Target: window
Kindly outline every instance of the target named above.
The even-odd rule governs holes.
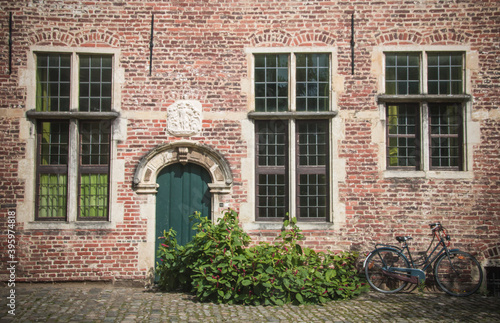
[[[411,53],[388,53],[386,56],[386,94],[399,94],[403,95],[408,94],[419,94],[420,90],[420,63],[419,54]]]
[[[79,220],[107,220],[109,216],[110,154],[111,138],[111,119],[117,116],[112,111],[112,55],[92,54],[73,53],[36,53],[36,108],[26,115],[37,119],[37,154],[36,203],[35,220],[68,221],[70,217]],[[76,212],[76,216],[68,216]]]
[[[110,131],[110,125],[109,121],[85,121],[80,123],[80,147],[79,180],[79,210],[78,215],[79,219],[106,219],[108,212],[109,163]]]
[[[287,212],[301,221],[328,221],[330,205],[329,198],[329,158],[331,106],[330,87],[331,79],[330,63],[331,55],[327,53],[280,53],[274,54],[254,54],[254,65],[255,113],[248,116],[255,119],[256,155],[256,220],[281,221]]]
[[[38,125],[38,174],[37,178],[38,196],[37,200],[38,204],[38,219],[65,219],[67,206],[68,158],[69,123],[67,122],[40,122]]]
[[[255,54],[255,110],[266,112],[299,111],[328,111],[330,106],[330,70],[329,66],[330,54],[298,54],[290,56],[289,54]],[[294,102],[290,102],[289,79],[290,68],[289,67],[291,58],[294,58],[293,62],[295,67],[295,72],[296,78],[293,82],[295,86],[295,98]]]
[[[420,155],[417,151],[417,143],[419,136],[420,123],[419,122],[419,104],[409,103],[407,104],[388,105],[387,110],[387,125],[388,143],[387,147],[388,165],[392,167],[409,167],[418,168],[420,164]]]
[[[81,55],[79,56],[80,66],[79,89],[79,111],[90,111],[94,112],[99,111],[111,111],[111,105],[112,73],[112,56]]]
[[[385,52],[385,94],[378,97],[385,102],[387,143],[386,145],[387,169],[414,170],[446,170],[459,171],[464,170],[464,118],[465,102],[470,97],[464,94],[464,54],[460,52],[422,52]]]
[[[463,78],[463,54],[459,53],[427,53],[428,61],[428,90],[429,94],[441,94],[446,95],[459,94],[463,94],[463,84],[462,86]]]
[[[37,79],[36,98],[37,102],[36,109],[38,111],[69,111],[70,105],[70,73],[71,55],[67,54],[39,54],[37,57],[37,70],[36,75]]]

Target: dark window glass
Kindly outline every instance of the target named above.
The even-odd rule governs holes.
[[[429,94],[442,94],[446,95],[455,94],[463,94],[463,66],[462,59],[463,55],[460,53],[428,53],[428,90]]]
[[[279,112],[288,110],[288,54],[259,54],[255,56],[255,107],[256,111],[265,112]]]
[[[79,110],[82,111],[98,112],[111,111],[112,84],[112,56],[92,55],[80,55],[79,58],[80,62],[79,93]]]
[[[461,170],[462,166],[462,144],[463,140],[462,135],[462,116],[460,104],[454,104],[434,103],[429,105],[430,147],[431,169],[435,169],[446,168],[450,169]]]
[[[278,120],[272,120],[268,121],[256,121],[256,189],[256,207],[257,219],[272,219],[283,218],[287,210],[287,204],[288,180],[286,176],[288,142],[287,140],[288,126],[286,121]]]
[[[329,122],[326,120],[298,120],[297,123],[297,171],[297,218],[303,220],[327,220],[328,216],[329,202],[328,196],[329,189],[328,180],[328,153],[329,133],[328,128]]]
[[[386,84],[386,94],[400,95],[415,94],[420,94],[420,55],[417,53],[386,53],[386,60],[385,74]]]
[[[419,108],[418,104],[392,104],[387,106],[387,134],[388,138],[387,153],[387,166],[390,168],[396,168],[401,167],[415,169],[419,166],[419,148],[417,139],[419,135]]]
[[[296,54],[296,107],[297,111],[328,111],[329,109],[330,86],[329,69],[329,54]]]
[[[50,111],[54,112],[63,111],[69,111],[70,105],[70,68],[71,58],[70,54],[37,54],[37,61],[36,84],[36,111]]]

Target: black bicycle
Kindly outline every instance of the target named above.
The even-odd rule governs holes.
[[[409,236],[397,236],[396,240],[401,243],[402,247],[383,244],[377,244],[375,249],[367,256],[364,262],[364,267],[366,278],[370,286],[381,293],[394,293],[402,290],[409,283],[423,285],[426,279],[426,272],[434,263],[434,277],[440,288],[447,293],[454,296],[467,296],[472,294],[480,288],[483,280],[483,272],[478,261],[471,254],[455,249],[449,249],[450,237],[440,222],[429,224],[432,231],[433,238],[426,252],[422,253],[422,257],[419,263],[414,262],[407,242],[413,238]],[[428,253],[436,239],[436,245],[430,254]],[[404,254],[406,249],[409,259]],[[442,248],[433,256],[440,246]]]

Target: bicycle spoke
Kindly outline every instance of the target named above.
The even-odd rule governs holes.
[[[483,277],[482,271],[480,265],[474,257],[464,252],[456,251],[450,252],[449,257],[445,254],[437,260],[435,272],[437,283],[443,290],[451,295],[458,296],[466,296],[475,292],[481,285]]]
[[[399,279],[398,279],[393,275],[389,275],[386,270],[392,267],[401,267],[406,268],[410,266],[406,258],[398,254],[395,250],[387,249],[378,249],[370,255],[367,261],[365,269],[365,273],[368,283],[376,290],[385,293],[392,293],[402,290],[408,283]]]

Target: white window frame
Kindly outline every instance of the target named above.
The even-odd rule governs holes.
[[[19,222],[24,222],[26,229],[106,229],[115,228],[117,223],[122,221],[124,213],[117,210],[116,195],[117,182],[123,179],[123,164],[116,159],[117,148],[116,142],[124,138],[125,129],[124,124],[125,120],[119,117],[121,98],[120,90],[123,79],[124,70],[119,65],[121,50],[114,48],[105,48],[50,46],[31,46],[27,56],[27,67],[22,73],[22,84],[27,88],[26,109],[26,117],[21,120],[21,132],[27,142],[27,150],[31,152],[28,158],[20,162],[30,170],[26,176],[25,181],[26,201],[19,206],[24,211],[19,218]],[[54,220],[35,221],[36,190],[37,148],[37,133],[36,128],[38,120],[43,119],[52,120],[59,118],[69,120],[69,141],[67,197],[67,208],[66,221]],[[79,147],[79,133],[77,125],[78,119],[87,120],[98,118],[102,116],[111,120],[112,128],[110,147],[108,203],[108,219],[99,221],[93,220],[77,220],[78,206],[78,187],[79,167],[77,158]],[[38,53],[59,53],[71,55],[70,111],[58,112],[36,112],[36,81],[37,57]],[[82,54],[99,55],[112,55],[112,95],[111,112],[78,112],[79,68],[78,56]]]
[[[379,164],[385,178],[410,178],[414,177],[471,179],[474,175],[472,171],[473,145],[480,140],[473,132],[477,125],[472,119],[471,79],[470,80],[471,71],[475,66],[470,58],[478,56],[468,46],[456,45],[423,46],[403,45],[401,46],[381,46],[374,49],[372,70],[376,72],[378,84],[378,103],[383,135],[383,144],[379,144],[380,151]],[[462,170],[458,171],[448,170],[431,170],[429,165],[430,161],[430,156],[428,124],[428,103],[435,102],[438,97],[453,102],[463,100],[463,161]],[[421,170],[395,170],[387,169],[386,148],[387,143],[386,122],[386,102],[420,102],[420,138]],[[427,53],[445,53],[455,52],[464,54],[463,63],[463,95],[427,95]],[[420,81],[421,94],[415,95],[385,95],[385,53],[399,53],[419,53],[421,62]]]
[[[308,229],[333,229],[332,223],[340,218],[335,214],[339,211],[337,207],[338,201],[337,177],[341,171],[333,172],[338,160],[335,151],[335,143],[338,139],[334,134],[335,123],[333,119],[338,114],[337,105],[337,93],[343,91],[343,79],[339,78],[337,74],[338,64],[336,47],[326,46],[315,46],[313,47],[277,47],[247,48],[246,52],[249,58],[249,93],[248,104],[250,112],[248,118],[266,120],[283,117],[289,119],[288,141],[289,145],[288,173],[289,187],[289,196],[296,197],[296,153],[294,144],[296,133],[294,120],[301,118],[306,119],[329,119],[329,165],[327,170],[329,178],[329,216],[326,222],[322,220],[298,222],[301,228]],[[285,112],[255,112],[255,54],[289,54],[289,110]],[[304,112],[296,111],[296,96],[295,92],[296,68],[295,54],[328,54],[330,59],[330,84],[329,111],[319,112]],[[274,229],[282,227],[282,221],[260,221],[244,225],[245,229]],[[255,195],[256,181],[255,172],[249,185],[249,200],[256,204]],[[295,198],[290,198],[289,205],[289,217],[296,217],[296,206]],[[249,149],[252,162],[255,168],[255,149]],[[253,125],[252,130],[253,141],[255,144],[255,128]],[[253,218],[256,219],[255,207],[252,207]]]

